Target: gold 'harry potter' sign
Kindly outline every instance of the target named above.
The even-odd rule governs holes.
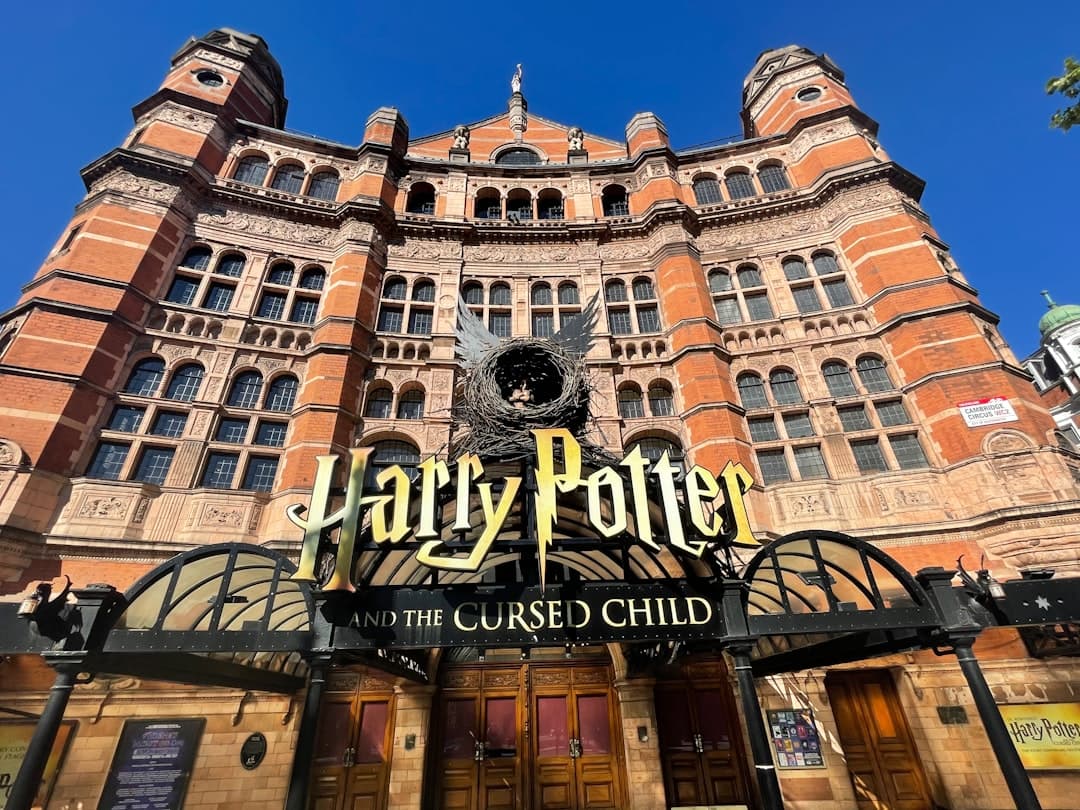
[[[370,491],[364,485],[372,447],[351,448],[344,505],[329,513],[332,481],[339,457],[332,455],[320,456],[309,510],[298,504],[287,508],[288,518],[305,532],[299,567],[292,579],[316,581],[315,569],[322,533],[340,525],[335,568],[324,590],[354,590],[350,574],[363,509],[369,509],[371,538],[379,546],[402,544],[410,535],[423,542],[416,554],[417,561],[437,569],[476,572],[503,529],[522,486],[521,476],[506,477],[498,494],[491,482],[485,482],[481,457],[467,452],[455,460],[453,477],[448,463],[430,457],[418,465],[419,514],[415,526],[410,518],[411,500],[416,496],[412,479],[399,465],[391,466],[379,472]],[[688,470],[680,483],[676,481],[680,469],[665,453],[652,465],[637,446],[614,467],[607,465],[583,477],[581,447],[568,429],[534,429],[536,489],[533,502],[542,586],[547,549],[552,544],[560,496],[582,490],[586,497],[586,521],[605,539],[627,532],[632,514],[637,541],[659,552],[649,516],[648,478],[652,478],[659,491],[668,544],[682,554],[700,558],[709,540],[720,540],[732,545],[759,545],[749,526],[744,496],[754,481],[742,463],[728,462],[718,476],[697,465]],[[450,486],[457,490],[452,532],[471,532],[470,501],[474,491],[479,497],[483,520],[480,535],[467,556],[447,554],[440,532],[438,493]],[[689,539],[681,519],[678,489],[683,488],[687,517],[698,539]],[[723,509],[705,509],[723,494]],[[608,509],[601,509],[606,497]]]

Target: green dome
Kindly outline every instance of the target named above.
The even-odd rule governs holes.
[[[1042,317],[1039,322],[1038,327],[1041,335],[1045,336],[1060,327],[1066,324],[1080,321],[1080,306],[1071,304],[1063,305],[1056,305],[1050,297],[1047,291],[1042,292],[1048,303],[1049,309]]]

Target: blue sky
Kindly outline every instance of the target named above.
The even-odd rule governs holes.
[[[1037,321],[1046,307],[1038,291],[1048,288],[1058,302],[1080,303],[1076,252],[1080,174],[1080,129],[1066,135],[1048,128],[1048,118],[1060,103],[1042,90],[1068,54],[1080,58],[1080,3],[928,2],[774,2],[770,3],[600,2],[466,4],[450,2],[211,3],[195,0],[179,3],[50,0],[16,4],[6,14],[8,35],[0,52],[3,109],[0,224],[10,260],[0,276],[0,310],[10,307],[64,228],[84,190],[77,170],[117,145],[131,127],[130,107],[156,90],[176,49],[189,37],[223,25],[263,35],[284,70],[289,106],[287,127],[349,143],[359,142],[367,115],[382,104],[401,108],[415,137],[503,110],[514,63],[525,63],[525,90],[531,112],[619,140],[634,113],[649,109],[663,118],[676,148],[738,134],[741,82],[761,50],[794,42],[827,53],[843,68],[858,105],[881,124],[880,139],[893,158],[928,182],[922,204],[986,306],[1001,316],[1003,334],[1020,357],[1037,347]]]

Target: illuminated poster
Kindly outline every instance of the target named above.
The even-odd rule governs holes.
[[[6,807],[8,797],[37,724],[36,720],[12,720],[2,719],[0,723],[0,807]],[[42,782],[34,802],[34,806],[45,806],[54,786],[60,765],[76,725],[74,721],[65,721],[60,726],[43,774]]]
[[[769,710],[767,714],[775,756],[779,768],[792,768],[825,767],[818,732],[810,709],[787,708],[778,710]]]
[[[1080,769],[1080,702],[1066,703],[1048,703],[999,706],[1004,722],[1025,767],[1034,770],[1069,770]]]
[[[181,808],[194,766],[197,747],[205,724],[205,718],[192,719],[126,720],[97,810],[177,810]]]

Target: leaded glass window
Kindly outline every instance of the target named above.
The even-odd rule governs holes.
[[[763,284],[759,270],[751,266],[745,266],[738,268],[737,273],[740,288],[755,287],[762,286]]]
[[[830,362],[824,364],[822,368],[824,378],[831,397],[839,397],[854,396],[858,393],[848,368],[843,362]]]
[[[854,300],[849,288],[844,277],[839,279],[824,281],[822,286],[831,307],[838,307],[847,306],[853,304]]]
[[[415,420],[419,420],[423,418],[424,408],[424,396],[423,392],[414,390],[402,394],[399,400],[397,414],[397,419]]]
[[[660,331],[660,322],[658,310],[655,306],[637,307],[637,317],[639,332],[643,334],[655,333]]]
[[[832,254],[825,253],[815,254],[812,259],[817,275],[822,276],[840,272],[840,268],[836,259]]]
[[[512,318],[510,312],[491,312],[489,315],[489,331],[497,337],[506,338],[511,337],[512,333]]]
[[[432,330],[433,322],[433,310],[414,308],[410,312],[408,334],[425,335],[430,335]]]
[[[214,437],[216,441],[239,444],[244,442],[247,435],[249,423],[247,419],[235,418],[223,418],[220,422]]]
[[[291,164],[278,167],[275,173],[271,186],[273,189],[292,194],[299,194],[303,183],[305,172],[302,166]]]
[[[403,309],[399,307],[394,307],[382,306],[380,310],[377,322],[377,331],[400,332],[402,327],[403,315]]]
[[[275,379],[269,387],[266,398],[265,408],[272,411],[283,412],[290,412],[294,405],[298,389],[298,380],[290,375],[285,375]]]
[[[134,367],[124,388],[124,392],[140,396],[152,396],[156,393],[164,375],[165,362],[159,358],[148,358],[138,362]]]
[[[263,379],[259,372],[253,371],[247,371],[238,375],[231,386],[227,400],[227,406],[243,408],[253,408],[257,405],[263,384]]]
[[[795,374],[787,370],[775,370],[770,375],[770,388],[775,402],[780,405],[803,403],[803,398]]]
[[[287,429],[287,424],[283,423],[260,421],[256,433],[254,444],[263,446],[280,447],[284,446]]]
[[[399,465],[411,479],[415,479],[417,475],[417,466],[420,460],[419,451],[412,445],[406,442],[397,440],[375,442],[369,469],[369,476],[372,481],[381,470],[394,465]]]
[[[396,277],[389,279],[385,282],[382,296],[384,299],[397,300],[405,300],[407,291],[407,282],[402,278]]]
[[[228,311],[232,300],[235,289],[233,286],[214,282],[209,287],[204,304],[205,308],[217,311]]]
[[[385,419],[390,418],[392,410],[393,394],[392,390],[388,388],[382,387],[370,391],[368,395],[365,407],[365,416],[372,418]]]
[[[340,184],[340,178],[336,172],[328,170],[319,172],[313,175],[308,191],[309,196],[329,201],[335,201]]]
[[[815,433],[808,413],[802,412],[800,413],[791,413],[783,415],[783,420],[787,436],[792,439],[813,436]]]
[[[693,183],[693,188],[697,204],[702,205],[713,204],[722,202],[722,196],[719,182],[714,178],[698,178]]]
[[[197,364],[187,364],[178,369],[173,375],[166,390],[165,398],[172,400],[191,402],[195,397],[201,384],[204,374],[203,368]]]
[[[165,411],[159,411],[153,423],[149,432],[153,435],[172,438],[179,438],[183,434],[189,414],[183,412]]]
[[[202,246],[196,246],[189,250],[180,264],[186,268],[197,270],[205,270],[209,265],[212,254],[212,252],[209,248]]]
[[[877,438],[873,438],[850,442],[856,463],[861,473],[870,473],[886,471],[887,465]]]
[[[543,313],[533,313],[532,318],[532,336],[542,338],[551,337],[554,331],[554,320],[552,312],[545,312]]]
[[[270,270],[267,277],[267,283],[283,285],[287,286],[292,284],[294,277],[294,267],[291,263],[285,262],[274,265]]]
[[[244,157],[240,162],[234,175],[234,179],[240,182],[253,185],[260,186],[264,183],[269,167],[269,163],[267,159],[260,156],[252,156]]]
[[[166,295],[166,301],[177,304],[188,306],[192,305],[195,299],[199,285],[197,281],[181,276],[177,276],[173,281]]]
[[[145,414],[145,409],[131,406],[119,405],[114,409],[106,426],[108,430],[113,430],[132,433],[137,431]]]
[[[828,478],[828,472],[820,448],[816,445],[801,447],[794,447],[793,452],[797,468],[801,479],[805,480],[823,478]]]
[[[912,469],[929,467],[929,463],[915,433],[888,437],[898,464],[901,469]]]
[[[628,301],[625,283],[619,280],[611,280],[605,286],[605,300],[608,302],[625,302]]]
[[[741,405],[746,408],[764,407],[768,405],[764,384],[761,378],[754,374],[739,375],[737,382]]]
[[[800,258],[796,257],[792,257],[784,260],[782,267],[787,280],[792,281],[807,278],[809,277],[809,272],[805,262]]]
[[[572,283],[564,283],[559,285],[558,290],[558,303],[561,305],[576,305],[580,303],[579,295],[577,286]]]
[[[746,198],[756,196],[756,192],[751,178],[749,174],[744,172],[736,172],[727,176],[726,181],[728,196],[732,199]]]
[[[766,320],[774,318],[774,314],[766,293],[746,294],[745,300],[750,320]]]
[[[780,438],[775,422],[774,418],[771,416],[761,418],[749,419],[748,424],[751,440],[755,442],[774,441]]]
[[[201,483],[203,487],[219,489],[232,489],[232,484],[239,461],[239,456],[233,453],[211,452],[208,456]]]
[[[757,450],[756,455],[762,478],[762,483],[766,485],[790,481],[791,475],[783,449]]]
[[[620,309],[618,310],[609,310],[608,318],[610,331],[614,335],[623,335],[632,334],[633,329],[629,310]]]
[[[86,473],[87,477],[108,480],[118,480],[130,446],[124,443],[110,442],[99,442]]]
[[[510,287],[504,284],[493,284],[490,289],[489,294],[489,304],[493,306],[508,306],[512,303]]]
[[[302,289],[316,291],[321,290],[325,287],[326,274],[325,270],[319,267],[315,267],[304,270],[302,274],[299,286]]]
[[[272,491],[278,464],[278,457],[266,457],[254,456],[249,459],[241,489],[259,492],[268,492]]]
[[[413,301],[430,303],[435,301],[436,291],[436,286],[432,281],[422,280],[414,284],[412,297]]]
[[[530,301],[533,306],[549,306],[553,304],[552,290],[549,284],[545,283],[538,283],[533,286],[530,292]]]
[[[838,408],[837,412],[839,416],[843,430],[846,432],[858,431],[871,429],[872,425],[867,414],[864,405],[860,405]]]
[[[651,280],[644,278],[640,278],[633,281],[633,295],[635,300],[650,300],[655,298],[655,291]]]
[[[902,401],[896,399],[895,401],[881,402],[875,403],[876,412],[881,423],[885,427],[907,424],[911,424],[911,419]]]
[[[155,485],[162,485],[165,481],[175,453],[174,448],[156,447],[145,447],[142,453],[133,476],[133,480]]]
[[[709,273],[708,279],[710,291],[716,293],[731,291],[733,287],[730,275],[726,270],[714,270]]]
[[[721,325],[731,325],[743,322],[737,298],[733,297],[715,299],[715,307],[718,320]]]
[[[633,388],[627,388],[618,391],[618,404],[620,416],[627,419],[638,418],[643,418],[645,415],[641,392]]]
[[[867,391],[876,392],[892,390],[894,386],[886,370],[884,362],[879,358],[872,356],[859,357],[856,363],[856,368],[863,385]]]
[[[221,275],[231,277],[241,277],[246,261],[245,257],[240,254],[233,253],[223,256],[219,261],[215,273]]]
[[[648,393],[650,411],[654,417],[665,417],[674,415],[673,396],[672,391],[662,385],[655,385],[649,388]]]
[[[801,313],[812,313],[821,311],[822,307],[816,291],[813,286],[804,286],[791,289],[797,309]]]
[[[763,189],[765,193],[771,193],[783,190],[789,189],[790,187],[784,167],[776,165],[771,165],[760,168],[758,175]]]
[[[294,301],[289,320],[294,323],[311,324],[315,322],[319,304],[318,300],[302,297],[297,297]]]

